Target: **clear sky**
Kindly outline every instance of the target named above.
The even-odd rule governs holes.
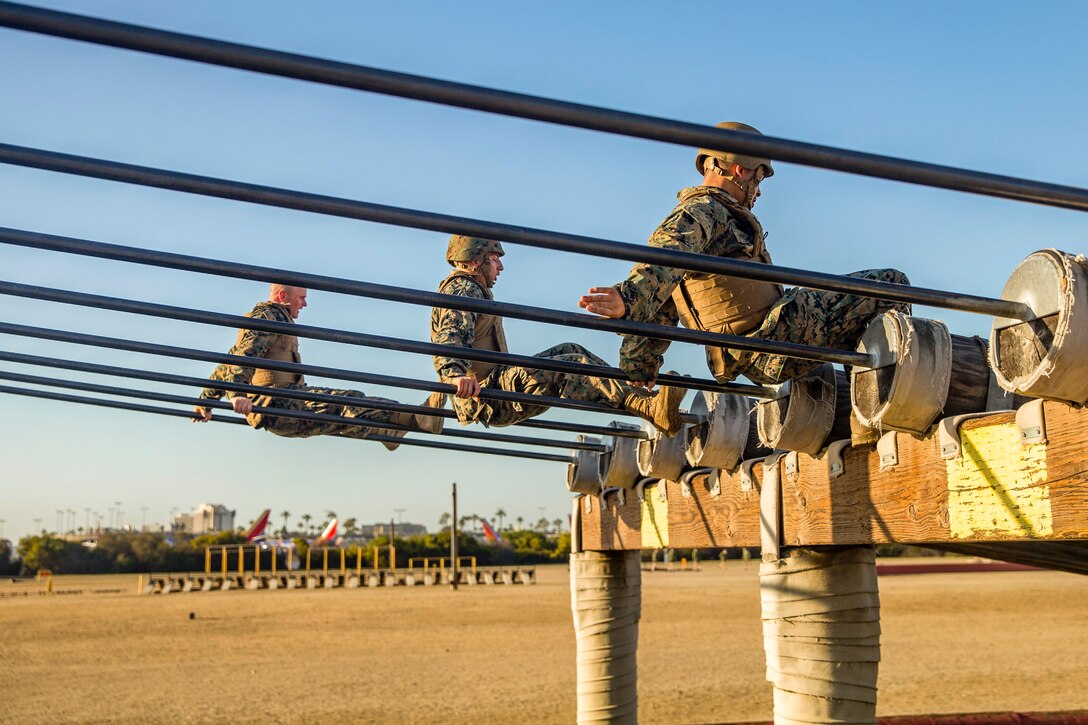
[[[1088,184],[1084,161],[1087,6],[1076,2],[842,3],[602,2],[364,2],[57,0],[40,6],[394,70],[706,124],[744,119],[769,135],[1084,187]],[[419,209],[641,243],[673,207],[676,190],[698,183],[689,149],[231,70],[0,29],[0,141]],[[389,453],[376,444],[338,439],[287,440],[253,430],[3,395],[0,399],[0,513],[5,539],[55,525],[57,508],[102,513],[119,500],[127,523],[166,522],[173,507],[188,511],[205,500],[235,508],[241,525],[265,508],[321,518],[329,509],[367,523],[402,516],[434,528],[456,480],[465,513],[565,520],[570,507],[563,464],[407,448]],[[1085,220],[1079,213],[780,164],[757,207],[777,263],[831,272],[897,266],[920,285],[995,296],[1020,258],[1044,246],[1084,252]],[[0,225],[431,290],[447,272],[442,235],[0,165]],[[261,284],[0,246],[0,278],[241,315],[267,294]],[[569,310],[588,286],[618,282],[630,264],[510,245],[496,293],[501,300]],[[225,351],[234,330],[4,297],[0,320]],[[428,309],[314,292],[299,322],[424,340],[428,337]],[[421,378],[434,377],[429,358],[301,340],[305,362]],[[1,349],[203,376],[211,365],[3,336]],[[512,320],[506,329],[512,351],[530,354],[562,341],[579,341],[615,364],[618,337]],[[954,333],[989,335],[985,317],[918,308],[917,313],[947,320]],[[666,365],[705,378],[701,350],[675,344]],[[423,393],[369,388],[366,392],[418,403]],[[604,424],[608,418],[553,411],[548,417]],[[77,377],[6,364],[5,370]]]

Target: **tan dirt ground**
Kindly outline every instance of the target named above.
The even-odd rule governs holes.
[[[36,596],[39,583],[0,581],[0,723],[351,723],[360,722],[529,723],[574,722],[574,650],[566,566],[541,567],[538,585],[448,588],[241,591],[134,596],[136,576],[56,577],[55,591],[82,589],[83,595]],[[1088,579],[1070,573],[1022,572],[911,575],[880,578],[883,624],[879,715],[1088,709]],[[715,563],[698,572],[645,572],[639,658],[640,713],[642,723],[755,721],[771,719],[771,690],[764,680],[756,566],[731,561],[724,571]],[[119,589],[125,593],[92,594],[93,589]],[[2,596],[26,590],[33,596]]]

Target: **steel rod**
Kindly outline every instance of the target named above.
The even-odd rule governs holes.
[[[763,350],[763,341],[756,338],[705,332],[683,328],[603,318],[593,315],[572,313],[529,306],[386,285],[171,253],[0,227],[0,243],[193,272],[291,285],[313,289],[424,306],[446,308],[631,335],[747,350]],[[741,394],[769,393],[759,386],[718,383],[717,391]],[[827,348],[797,346],[800,351],[823,355]]]
[[[195,398],[135,389],[101,385],[92,383],[16,373],[0,370],[0,379],[31,384],[66,388],[100,394],[138,398],[160,402],[175,403],[193,406],[200,405],[212,409],[232,410],[228,401],[212,400],[203,400]],[[401,430],[417,434],[426,432],[413,427],[389,423],[384,423],[329,414],[291,410],[254,404],[252,412],[270,416],[373,429]],[[481,433],[473,431],[452,430],[448,432],[451,437],[494,442],[499,442],[567,449],[583,449],[604,452],[608,450],[606,446],[514,435]]]
[[[89,398],[50,391],[21,389],[0,385],[0,393],[88,405],[192,419],[192,412],[104,399]],[[436,441],[400,438],[378,435],[374,435],[365,440],[376,442],[394,442],[404,445],[527,459],[573,463],[572,457],[534,451],[473,446]],[[248,425],[244,420],[231,418],[213,418],[212,422]]]
[[[692,147],[708,147],[787,162],[896,181],[1079,210],[1088,210],[1088,189],[1028,180],[772,137],[740,133],[702,125],[390,71],[56,11],[0,1],[0,26],[115,47],[323,84]]]
[[[222,382],[199,378],[77,361],[0,351],[0,361],[54,368],[132,379],[138,379],[175,385],[202,387]],[[293,389],[232,383],[228,386],[232,392],[246,392],[273,397],[312,401],[382,410],[417,413],[455,419],[457,415],[451,411],[350,396],[327,394]],[[484,440],[604,452],[610,449],[603,445],[491,433],[483,433],[452,428],[436,433],[410,426],[370,422],[366,422],[367,427],[394,429],[426,434],[468,439]]]
[[[0,293],[67,304],[199,323],[254,330],[367,347],[432,356],[453,357],[502,365],[512,365],[578,375],[584,375],[626,381],[627,375],[617,368],[457,346],[414,341],[391,337],[234,315],[76,292],[51,288],[0,281]],[[677,375],[658,375],[658,383],[684,388],[724,392],[720,383]],[[755,387],[751,393],[755,397],[769,397],[771,392]],[[852,353],[853,357],[861,357],[867,363],[870,358],[867,354]]]
[[[1029,306],[1019,302],[810,271],[755,262],[685,252],[402,208],[208,177],[5,144],[0,144],[0,162],[59,172],[347,218],[453,234],[466,234],[522,245],[724,275],[879,298],[1016,319],[1031,319],[1033,314]]]
[[[248,357],[88,334],[0,322],[0,333],[175,358],[252,367],[257,359]],[[308,374],[372,385],[415,389],[428,392],[453,393],[453,385],[437,382],[298,363],[261,359],[259,363],[263,369],[300,374]],[[593,426],[545,421],[526,421],[514,425],[542,428],[560,426],[552,429],[595,434],[645,439],[647,435],[641,431],[630,431],[602,426]],[[480,394],[481,398],[539,405],[542,399],[554,407],[568,407],[565,399],[483,388]],[[630,414],[609,408],[592,408],[592,412],[605,412],[623,416]]]

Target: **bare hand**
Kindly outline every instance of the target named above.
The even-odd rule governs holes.
[[[231,399],[232,408],[234,412],[243,415],[247,415],[251,413],[253,408],[253,402],[250,398],[243,396],[239,396]]]
[[[462,376],[451,380],[450,383],[456,387],[455,396],[459,398],[472,398],[478,401],[481,387],[476,378],[472,376]]]
[[[194,416],[191,420],[194,422],[199,422],[204,423],[210,421],[212,417],[212,410],[198,405],[194,407]]]
[[[591,313],[614,319],[622,319],[626,313],[626,306],[616,287],[594,287],[589,289],[589,294],[582,296],[577,304]]]
[[[655,385],[657,381],[628,381],[629,385],[636,388],[644,388],[648,391],[652,392]]]

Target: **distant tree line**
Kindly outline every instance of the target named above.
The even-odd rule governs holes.
[[[243,543],[242,536],[233,532],[223,532],[170,542],[166,534],[154,532],[100,534],[94,547],[44,533],[21,538],[13,551],[10,541],[0,540],[0,575],[31,575],[43,568],[59,574],[128,573],[202,571],[205,566],[205,546]],[[481,543],[475,536],[458,532],[458,547],[460,556],[476,556],[478,565],[524,564],[566,561],[570,551],[570,534],[547,535],[538,531],[506,531],[503,544]],[[395,538],[396,566],[406,567],[409,558],[430,557],[449,557],[450,533],[448,528],[438,533]],[[363,545],[351,544],[345,547],[348,560],[353,566],[361,552],[364,567],[372,565],[376,551],[381,566],[388,567],[389,536],[379,536]],[[308,541],[297,537],[294,541],[298,563],[305,562]],[[321,567],[321,559],[314,558],[312,566]],[[285,555],[282,551],[279,555],[280,564],[284,565]],[[217,556],[213,567],[218,568],[220,561]],[[338,553],[333,560],[339,566]]]

